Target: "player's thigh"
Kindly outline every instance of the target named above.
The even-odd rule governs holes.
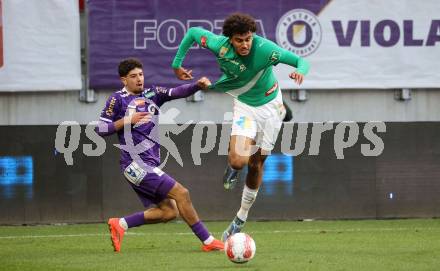
[[[168,193],[168,198],[177,201],[184,199],[188,199],[189,197],[189,193],[188,189],[183,186],[183,185],[176,181],[175,185],[172,188]]]
[[[247,153],[240,152],[243,147],[247,147],[255,140],[257,133],[257,123],[255,117],[255,109],[249,106],[238,101],[235,101],[234,109],[234,113],[231,132],[231,136],[229,148],[233,155],[236,153],[242,156],[248,156],[251,154]]]
[[[263,155],[269,155],[273,149],[279,135],[282,123],[283,122],[280,122],[276,119],[274,119],[272,123],[268,122],[266,122],[266,126],[264,128],[262,132],[262,139],[260,145],[261,151]]]
[[[228,157],[230,161],[237,161],[237,160],[245,164],[247,164],[247,162],[250,156],[257,150],[255,146],[255,140],[246,136],[238,135],[231,135],[229,146],[229,152]]]
[[[273,114],[267,118],[258,120],[258,132],[260,133],[261,137],[258,144],[261,149],[262,155],[268,155],[273,149],[280,132],[282,125],[282,118],[277,114]]]

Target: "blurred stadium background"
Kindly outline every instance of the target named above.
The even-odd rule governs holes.
[[[169,86],[181,83],[175,79],[170,65],[178,44],[189,26],[201,25],[219,34],[223,18],[235,10],[250,13],[258,20],[260,29],[258,33],[307,58],[311,63],[311,70],[300,90],[287,76],[288,68],[280,66],[275,68],[282,87],[284,99],[293,110],[293,121],[284,124],[284,132],[292,134],[292,151],[300,126],[307,129],[307,139],[303,151],[294,156],[283,154],[280,137],[275,152],[267,163],[263,187],[250,215],[255,220],[434,218],[440,216],[440,76],[438,65],[440,57],[440,3],[436,0],[417,2],[408,0],[368,1],[328,0],[298,1],[157,1],[153,0],[131,1],[112,0],[106,1],[0,0],[1,63],[0,68],[0,225],[103,222],[110,216],[117,216],[142,208],[137,198],[125,183],[119,171],[119,151],[114,145],[116,137],[106,140],[105,153],[97,156],[86,156],[83,147],[90,143],[95,150],[97,145],[86,136],[85,126],[97,119],[110,92],[120,89],[116,67],[121,59],[133,56],[143,60],[146,86],[156,84]],[[164,112],[174,108],[181,112],[174,118],[161,118],[162,129],[171,129],[192,119],[193,123],[181,133],[170,135],[179,150],[183,166],[171,154],[164,169],[190,189],[194,204],[204,220],[230,220],[235,213],[240,201],[241,188],[228,192],[223,190],[221,178],[226,162],[224,144],[218,140],[212,148],[203,148],[200,156],[191,154],[192,139],[215,130],[219,139],[223,127],[230,127],[228,112],[232,112],[232,98],[226,94],[198,93],[189,99],[175,101],[164,106]],[[193,68],[195,76],[207,75],[214,80],[219,74],[214,58],[205,49],[193,48],[185,66]],[[335,148],[335,131],[338,124],[348,120],[359,124],[359,138],[343,150],[344,159],[338,159]],[[385,146],[380,154],[365,156],[361,144],[372,145],[364,133],[364,125],[372,121],[385,123],[386,131],[374,130]],[[68,165],[61,149],[54,146],[58,127],[64,121],[70,121],[65,147],[73,149],[73,165]],[[313,130],[321,124],[331,127],[322,133],[318,154],[310,150]],[[194,123],[208,122],[205,129],[199,129]],[[75,123],[82,126],[79,134],[71,128]],[[344,130],[346,141],[354,128]]]

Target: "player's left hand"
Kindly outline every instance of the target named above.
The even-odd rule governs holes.
[[[189,80],[193,79],[192,72],[192,70],[188,70],[182,67],[174,69],[175,74],[178,79],[183,80]]]
[[[211,85],[211,81],[206,77],[201,77],[203,78],[200,78],[197,82],[198,87],[203,90],[207,90],[210,85]]]
[[[289,74],[289,77],[295,81],[298,85],[301,85],[304,79],[304,75],[297,72],[292,72],[294,73]]]

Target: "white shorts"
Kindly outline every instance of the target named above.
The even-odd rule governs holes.
[[[243,103],[236,99],[234,99],[234,107],[232,129],[231,135],[238,135],[248,137],[256,141],[257,146],[266,151],[270,151],[273,149],[280,130],[286,111],[283,105],[281,90],[278,90],[277,97],[268,103],[260,106],[254,107]]]

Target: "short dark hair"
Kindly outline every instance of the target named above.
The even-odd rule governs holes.
[[[255,19],[251,16],[247,14],[239,13],[233,13],[226,18],[223,25],[223,35],[230,38],[235,34],[245,34],[249,32],[249,31],[254,33],[257,29]]]
[[[138,68],[142,69],[143,67],[142,63],[137,59],[135,58],[127,58],[129,59],[125,59],[119,63],[118,70],[120,77],[124,77],[127,76],[130,71],[136,68]]]

